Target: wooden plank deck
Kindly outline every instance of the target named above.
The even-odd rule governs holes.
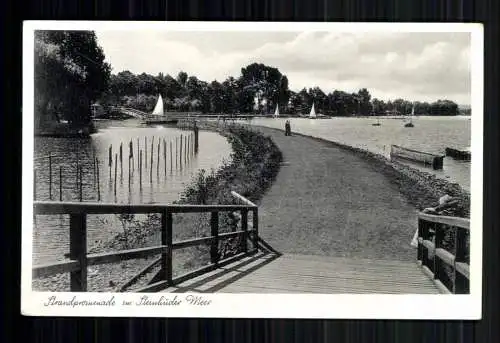
[[[278,255],[267,253],[259,253],[218,269],[211,272],[169,288],[164,292],[235,293],[310,293],[331,294],[360,293],[383,294],[439,294],[439,290],[430,278],[426,276],[415,262],[403,262],[388,260],[355,259],[292,254]]]

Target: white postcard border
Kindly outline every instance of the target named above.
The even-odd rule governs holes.
[[[223,317],[246,318],[335,318],[358,319],[481,319],[482,281],[483,123],[483,28],[481,24],[438,23],[304,23],[242,22],[113,22],[81,21],[25,21],[23,29],[23,113],[22,234],[21,312],[25,315],[50,316],[154,317]],[[420,32],[471,32],[471,131],[472,137],[471,149],[472,153],[471,172],[470,295],[347,295],[331,294],[319,295],[299,294],[295,295],[273,294],[194,294],[190,296],[202,296],[210,305],[190,304],[187,294],[176,294],[181,303],[177,305],[142,306],[137,304],[145,294],[151,300],[158,300],[161,296],[170,301],[176,295],[165,293],[142,294],[119,293],[66,293],[36,292],[31,290],[32,278],[33,164],[34,142],[33,114],[34,84],[34,33],[35,29],[128,30],[233,31],[316,31],[371,32],[375,31]],[[71,303],[73,298],[82,300],[110,302],[112,297],[116,305],[87,306]],[[48,305],[50,297],[70,302],[68,306]]]

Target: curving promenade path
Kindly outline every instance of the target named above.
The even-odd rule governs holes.
[[[397,185],[374,165],[353,153],[336,146],[329,142],[298,135],[286,136],[281,130],[259,127],[258,129],[265,134],[271,136],[282,152],[284,161],[277,178],[270,189],[260,201],[259,228],[261,237],[277,250],[284,253],[308,254],[355,258],[368,258],[407,261],[416,261],[416,250],[410,245],[417,223],[417,211],[400,193]]]
[[[286,136],[280,130],[258,127],[260,131],[272,137],[283,153],[284,161],[276,180],[258,204],[259,208],[259,237],[277,252],[262,252],[168,288],[166,292],[277,293],[319,293],[437,294],[441,292],[416,263],[416,249],[409,245],[417,224],[417,211],[401,195],[395,183],[374,165],[353,153],[338,147],[331,143],[298,135]]]

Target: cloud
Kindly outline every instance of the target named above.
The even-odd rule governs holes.
[[[446,98],[465,104],[470,103],[470,33],[441,33],[381,32],[372,33],[312,32],[263,33],[243,32],[174,32],[140,31],[128,32],[110,31],[97,33],[98,39],[114,71],[129,70],[135,73],[147,72],[155,75],[161,72],[175,75],[181,70],[207,81],[216,79],[220,81],[229,76],[238,76],[242,67],[254,62],[262,63],[279,68],[281,72],[288,76],[290,88],[297,91],[304,87],[320,86],[326,93],[335,90],[355,91],[364,87],[369,89],[373,96],[384,99],[402,97],[414,100],[432,100]]]

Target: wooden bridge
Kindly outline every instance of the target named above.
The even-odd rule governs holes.
[[[70,214],[70,249],[69,260],[33,267],[33,279],[63,273],[70,273],[71,291],[87,291],[87,267],[93,265],[147,257],[160,254],[160,258],[126,283],[128,287],[157,265],[157,270],[146,285],[128,288],[133,292],[155,292],[288,293],[321,293],[325,294],[346,293],[407,294],[469,293],[468,235],[469,219],[420,214],[418,220],[418,245],[415,262],[383,260],[354,259],[324,256],[285,254],[276,251],[259,236],[258,223],[258,206],[233,191],[233,195],[241,204],[235,205],[172,205],[152,204],[130,205],[97,203],[45,202],[35,201],[33,215]],[[159,245],[151,247],[96,254],[87,254],[87,241],[86,218],[87,214],[118,214],[122,213],[159,213],[161,217],[161,241]],[[173,215],[179,213],[210,213],[210,236],[193,238],[188,240],[172,242]],[[210,264],[174,278],[172,267],[172,250],[201,245],[210,247]],[[232,212],[239,220],[238,229],[230,232],[220,232],[219,213]],[[220,258],[219,242],[226,239],[239,239],[234,256]]]
[[[226,120],[247,119],[251,119],[257,116],[254,115],[242,114],[235,115],[227,114],[205,113],[183,112],[167,112],[168,117],[174,120],[200,119],[211,119]],[[125,107],[118,107],[117,109],[122,113],[133,117],[138,119],[142,119],[147,118],[150,114],[133,108]]]

